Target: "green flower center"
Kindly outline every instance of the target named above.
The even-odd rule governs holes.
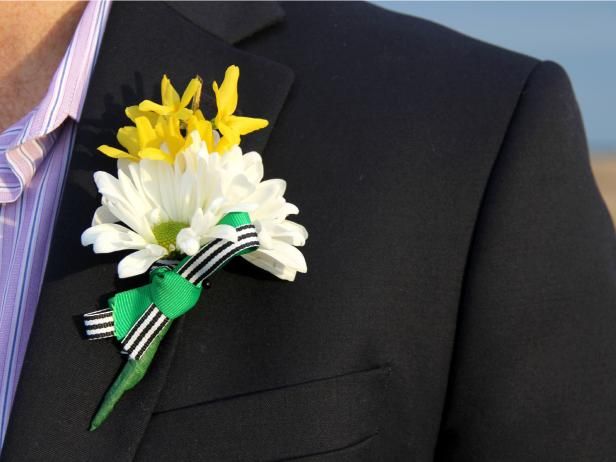
[[[166,248],[170,254],[174,253],[176,250],[176,237],[180,230],[189,226],[188,224],[174,221],[170,221],[156,224],[152,229],[152,231],[158,244]]]

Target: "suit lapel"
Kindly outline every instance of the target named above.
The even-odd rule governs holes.
[[[159,80],[165,72],[179,88],[197,73],[207,82],[221,81],[226,67],[231,64],[238,64],[242,72],[238,113],[267,118],[271,123],[267,129],[246,139],[246,148],[262,151],[293,80],[292,72],[288,68],[263,58],[239,51],[228,43],[242,40],[281,19],[281,11],[273,4],[194,5],[180,4],[173,6],[162,3],[117,3],[112,6],[99,56],[91,81],[78,130],[58,219],[53,232],[52,246],[43,288],[13,409],[3,452],[3,460],[132,460],[145,430],[172,361],[182,322],[175,323],[165,340],[146,378],[123,398],[107,422],[95,432],[87,432],[90,420],[106,390],[124,363],[114,342],[84,342],[76,319],[115,292],[142,284],[143,280],[118,281],[115,275],[119,254],[97,255],[80,245],[80,234],[88,226],[99,200],[91,175],[96,170],[114,171],[115,163],[96,151],[97,146],[114,142],[116,128],[125,123],[123,108],[145,98],[159,100]],[[213,102],[205,97],[202,106]]]

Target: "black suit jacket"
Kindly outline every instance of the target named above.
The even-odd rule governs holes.
[[[592,178],[582,123],[568,77],[560,67],[482,43],[429,22],[358,3],[220,4],[117,3],[113,5],[79,127],[43,288],[3,452],[3,461],[285,461],[431,461],[588,461],[616,459],[616,267],[613,226]],[[217,275],[199,305],[173,326],[145,380],[124,397],[108,421],[93,434],[86,430],[99,401],[124,362],[114,342],[84,342],[74,318],[118,290],[134,287],[142,281],[116,279],[117,254],[95,255],[79,241],[99,201],[91,174],[96,170],[114,171],[115,163],[96,151],[97,145],[113,142],[115,130],[124,123],[123,108],[146,98],[158,98],[158,84],[164,72],[180,87],[197,73],[207,82],[219,80],[230,63],[241,67],[239,112],[271,120],[269,129],[245,138],[245,148],[262,152],[267,176],[288,180],[287,198],[301,207],[300,221],[311,233],[304,251],[310,271],[292,283],[282,282],[239,260]]]

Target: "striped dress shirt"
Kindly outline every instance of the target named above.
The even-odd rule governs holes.
[[[43,99],[30,113],[0,134],[0,263],[2,270],[0,274],[0,445],[4,440],[8,421],[38,301],[51,241],[51,231],[54,226],[76,131],[91,72],[98,53],[111,2],[89,2],[86,7],[69,45]]]

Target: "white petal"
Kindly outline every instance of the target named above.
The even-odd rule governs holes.
[[[213,227],[209,229],[205,236],[205,237],[210,238],[215,238],[227,240],[233,242],[237,242],[237,232],[235,227],[228,225],[224,224],[220,224]]]
[[[81,240],[83,246],[92,245],[95,253],[107,253],[120,250],[135,249],[143,249],[148,243],[142,237],[121,225],[115,224],[100,224],[87,229],[82,233]]]
[[[253,223],[258,232],[260,244],[263,248],[272,249],[274,240],[281,241],[296,246],[303,246],[308,236],[308,233],[305,227],[297,223],[287,220],[279,221],[272,219],[256,220]]]
[[[125,278],[141,274],[147,271],[152,264],[166,254],[166,248],[157,245],[151,244],[145,248],[132,253],[123,258],[118,265],[118,274],[120,278]]]
[[[152,232],[150,224],[147,218],[147,212],[134,209],[131,205],[125,202],[121,202],[107,201],[106,204],[112,214],[119,218],[122,222],[149,242],[155,242],[155,238]]]
[[[273,179],[260,183],[257,187],[256,191],[248,197],[243,200],[247,202],[255,202],[259,204],[259,208],[251,214],[255,220],[262,219],[275,219],[282,221],[287,215],[300,213],[298,209],[295,205],[286,202],[283,196],[286,186],[286,181],[278,179]]]
[[[247,176],[243,174],[237,174],[231,178],[225,190],[225,196],[229,202],[238,202],[249,196],[255,192],[255,184],[253,184]]]
[[[107,223],[114,223],[120,221],[109,209],[106,205],[102,205],[97,208],[93,216],[92,222],[92,226]]]
[[[264,222],[258,220],[253,222],[258,234],[259,246],[263,249],[273,249],[273,238],[268,226],[264,226]]]
[[[193,229],[189,228],[184,228],[177,234],[176,239],[176,244],[181,251],[187,255],[193,256],[199,251],[200,247],[200,241],[199,236],[195,233]]]
[[[270,256],[263,253],[258,250],[241,256],[243,258],[252,264],[266,271],[283,280],[294,281],[297,272],[290,268],[280,264]]]
[[[223,215],[227,213],[236,212],[251,212],[256,210],[260,206],[255,203],[239,203],[235,204],[231,204],[224,207],[220,209],[221,214]]]
[[[214,214],[209,211],[204,213],[199,207],[194,213],[191,219],[190,226],[194,231],[197,235],[201,236],[205,235],[210,228],[214,226],[216,222],[216,218]]]
[[[129,173],[129,167],[133,162],[132,160],[124,158],[121,158],[117,159],[117,170],[122,171],[127,174]]]
[[[250,253],[243,255],[244,258],[259,267],[268,271],[279,278],[292,281],[295,277],[296,272],[306,273],[307,269],[306,263],[303,255],[299,250],[292,246],[283,242],[275,241],[272,249],[266,249],[260,248]]]
[[[250,197],[245,200],[265,205],[269,200],[279,198],[283,196],[286,189],[286,182],[281,179],[271,179],[259,183],[256,190]]]
[[[243,157],[244,167],[244,171],[249,180],[255,184],[258,184],[262,180],[263,176],[263,165],[261,156],[257,152],[254,151],[246,153]]]
[[[271,236],[275,239],[285,242],[294,246],[301,246],[305,245],[306,240],[308,237],[308,233],[305,227],[297,223],[285,219],[283,222],[279,223],[271,221],[264,227]]]
[[[242,162],[242,151],[239,145],[233,145],[229,150],[224,153],[223,160],[226,165],[233,164],[238,164]]]
[[[289,215],[294,215],[299,214],[299,210],[297,206],[291,203],[287,202],[285,202],[283,206],[278,209],[275,213],[277,218],[283,218]]]
[[[81,242],[82,246],[92,245],[100,235],[108,232],[112,232],[116,233],[121,232],[126,232],[131,231],[124,226],[117,224],[99,224],[86,229],[81,236]]]

